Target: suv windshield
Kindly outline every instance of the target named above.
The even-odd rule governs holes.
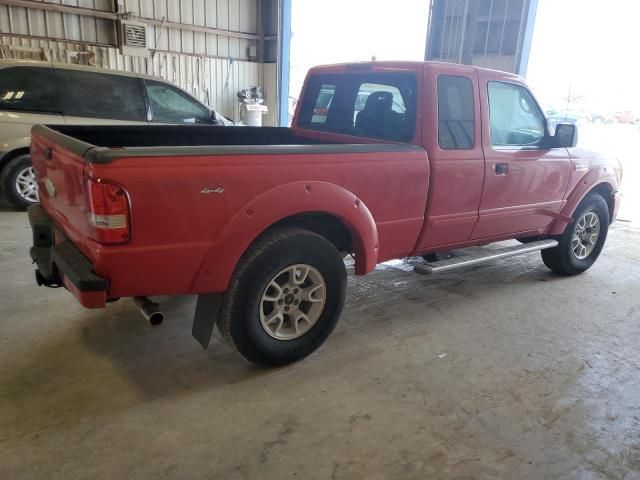
[[[300,128],[344,134],[406,142],[412,141],[415,129],[416,95],[416,80],[414,74],[396,73],[375,73],[332,74],[312,76],[308,83],[302,103],[298,123]]]

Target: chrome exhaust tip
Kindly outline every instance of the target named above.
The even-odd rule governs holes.
[[[159,304],[152,302],[148,297],[134,297],[134,301],[143,316],[151,325],[156,326],[162,323],[164,319],[164,315],[160,309]]]

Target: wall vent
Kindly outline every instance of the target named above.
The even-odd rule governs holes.
[[[147,28],[145,24],[141,23],[126,21],[119,21],[120,41],[120,50],[123,55],[140,56],[148,56],[150,52],[147,46]]]

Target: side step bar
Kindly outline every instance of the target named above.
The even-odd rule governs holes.
[[[558,241],[551,239],[547,239],[533,242],[521,245],[517,245],[499,249],[492,250],[485,253],[465,254],[455,257],[435,262],[418,265],[413,268],[415,272],[421,274],[430,274],[478,264],[489,261],[542,250],[558,246]]]

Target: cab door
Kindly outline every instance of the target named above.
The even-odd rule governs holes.
[[[423,227],[415,253],[421,253],[442,246],[449,246],[468,241],[477,220],[485,170],[481,136],[481,116],[477,77],[474,69],[452,65],[429,64],[426,68],[426,90],[423,129],[424,144],[429,154],[430,173],[427,205]]]
[[[502,78],[490,73],[479,71],[479,78],[481,103],[483,108],[483,125],[490,127],[484,129],[482,139],[485,161],[485,177],[478,222],[473,231],[471,239],[487,238],[504,235],[533,235],[544,232],[562,208],[571,173],[571,164],[567,148],[548,148],[549,138],[544,115],[534,98],[525,85],[518,82],[518,77],[506,76]]]

